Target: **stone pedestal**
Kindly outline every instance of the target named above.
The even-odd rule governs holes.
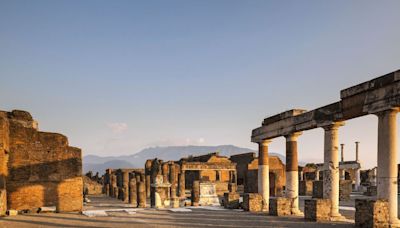
[[[275,216],[282,216],[291,215],[292,201],[292,199],[288,198],[280,197],[276,197],[278,198],[270,198],[269,207],[269,214]]]
[[[200,182],[199,187],[200,185],[200,193],[199,204],[203,206],[210,205],[219,206],[220,204],[216,189],[216,184],[211,182]]]
[[[305,181],[300,181],[299,184],[299,195],[306,196],[312,196],[313,194],[313,181],[311,180],[303,180]]]
[[[312,188],[312,198],[323,198],[323,181],[313,181]]]
[[[388,201],[380,200],[356,199],[355,204],[356,208],[355,219],[355,227],[366,228],[385,227],[389,227],[389,214]]]
[[[245,211],[256,212],[261,212],[263,208],[263,202],[262,195],[257,193],[245,193],[243,199],[243,208]]]
[[[352,181],[350,180],[340,180],[339,191],[339,200],[342,201],[346,201],[350,200],[350,195],[352,191]]]
[[[231,193],[224,193],[224,208],[231,209],[238,209],[240,205],[239,201],[240,197],[241,196],[237,193],[233,193],[229,192]]]
[[[151,184],[151,207],[156,208],[162,208],[169,207],[170,205],[170,196],[169,196],[171,184],[167,181],[168,182],[164,182],[166,178],[161,175],[158,175],[156,178],[155,183]]]
[[[315,221],[330,221],[331,215],[330,217],[331,205],[331,201],[328,199],[311,199],[309,200],[305,200],[305,209],[304,213],[305,217],[306,220]]]

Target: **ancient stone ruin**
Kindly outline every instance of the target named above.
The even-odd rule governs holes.
[[[22,210],[37,211],[39,207],[48,206],[55,206],[57,211],[61,212],[78,211],[82,211],[83,189],[81,149],[69,146],[67,137],[57,133],[42,132],[38,130],[38,124],[27,111],[23,111],[15,110],[11,112],[0,111],[0,214],[4,214],[8,210]]]

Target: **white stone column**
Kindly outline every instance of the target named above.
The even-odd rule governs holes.
[[[338,146],[339,148],[338,139],[338,128],[344,125],[344,122],[336,122],[329,125],[323,127],[325,131],[324,138],[324,169],[323,186],[323,190],[324,198],[330,199],[332,204],[331,209],[331,217],[333,218],[337,217],[337,218],[341,217],[339,210],[339,171]]]
[[[398,223],[398,207],[397,191],[398,193],[397,184],[397,175],[398,171],[397,166],[397,116],[398,109],[390,109],[377,114],[378,118],[378,151],[377,160],[378,164],[377,177],[377,198],[380,199],[388,200],[389,204],[389,220],[391,224]]]
[[[298,190],[299,186],[298,181],[298,160],[297,143],[297,139],[301,134],[301,132],[296,132],[285,136],[286,140],[286,197],[292,199],[291,213],[296,215],[301,214],[299,207],[299,197]]]
[[[360,191],[360,168],[357,168],[355,171],[355,189],[356,191]]]
[[[319,181],[320,179],[319,172],[321,171],[317,169],[315,173],[315,180]]]
[[[259,144],[258,173],[258,193],[262,195],[263,201],[263,211],[268,211],[269,209],[269,195],[270,197],[269,190],[269,172],[268,151],[268,146],[271,141],[272,140],[264,140]]]

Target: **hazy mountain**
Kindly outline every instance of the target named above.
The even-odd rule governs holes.
[[[187,157],[191,155],[196,156],[218,151],[220,155],[227,156],[231,156],[231,155],[249,152],[256,152],[250,149],[237,147],[232,145],[222,145],[220,146],[181,146],[159,147],[155,147],[147,148],[135,154],[122,156],[112,156],[102,157],[94,155],[88,155],[83,157],[83,169],[85,173],[90,170],[94,172],[104,173],[105,169],[110,168],[125,168],[129,167],[136,168],[143,168],[146,160],[156,158],[166,160],[179,160],[180,158]],[[282,161],[285,162],[285,157],[279,154],[271,153],[269,154],[279,156]]]

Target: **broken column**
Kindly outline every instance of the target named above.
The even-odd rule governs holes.
[[[332,219],[337,219],[341,218],[339,211],[339,171],[338,148],[338,128],[345,124],[342,122],[336,122],[331,124],[330,124],[323,127],[325,131],[324,138],[324,171],[323,184],[324,198],[331,200],[331,215]]]
[[[137,199],[138,195],[137,194],[137,189],[136,178],[131,178],[129,182],[129,203],[134,206],[137,207],[138,204]]]
[[[377,200],[387,200],[389,208],[389,220],[390,224],[398,224],[398,202],[397,191],[398,193],[397,184],[398,179],[397,158],[397,115],[398,109],[392,109],[383,111],[377,114],[378,118],[378,151],[377,160],[378,164],[377,183]]]
[[[124,195],[122,196],[122,200],[127,203],[129,202],[129,171],[124,170],[123,172],[122,170],[123,180],[123,193]]]
[[[292,214],[301,214],[299,207],[299,198],[298,191],[299,187],[298,182],[298,162],[297,143],[297,139],[301,132],[296,132],[285,136],[286,140],[286,198],[290,199],[291,204],[288,205],[292,208],[290,210]],[[284,206],[288,204],[280,203],[284,201],[282,200],[276,201],[276,206]],[[278,208],[279,212],[281,210]],[[276,213],[279,214],[281,213]]]
[[[137,183],[138,185],[137,198],[138,196],[137,202],[138,200],[138,207],[141,208],[145,208],[146,206],[146,187],[144,182],[141,182]]]
[[[199,205],[200,197],[200,185],[199,181],[193,181],[192,188],[191,196],[191,200],[192,206],[197,206]]]
[[[259,161],[258,168],[258,191],[262,196],[263,201],[262,199],[263,204],[262,205],[263,211],[268,211],[269,209],[269,175],[268,154],[268,146],[271,141],[272,140],[263,140],[263,141],[259,143],[259,158],[258,163]]]

